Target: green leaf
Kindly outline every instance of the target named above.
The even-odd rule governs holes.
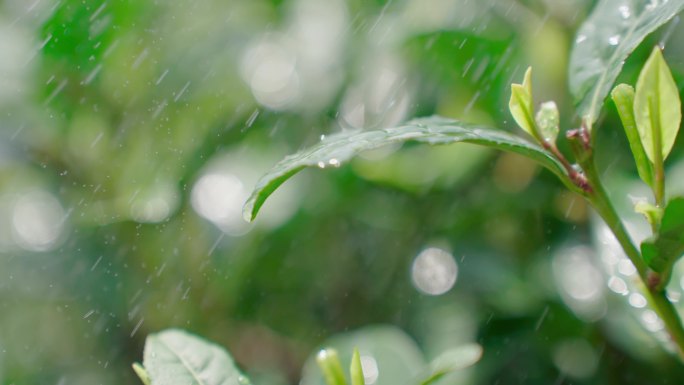
[[[663,209],[647,202],[637,202],[634,207],[635,212],[642,214],[647,220],[652,228],[657,228],[660,224],[662,220]]]
[[[669,155],[676,138],[681,120],[681,104],[677,86],[659,48],[655,47],[640,73],[637,83],[634,98],[634,111],[635,119],[640,138],[647,156],[654,164],[659,151],[663,160]]]
[[[542,103],[535,119],[543,140],[548,143],[555,143],[559,132],[559,125],[560,121],[559,112],[555,102],[552,101]]]
[[[132,367],[135,372],[141,380],[142,381],[144,385],[151,385],[151,381],[149,375],[142,365],[136,362],[132,364]]]
[[[146,340],[144,351],[144,368],[149,377],[151,385],[248,385],[249,381],[240,372],[227,352],[221,347],[181,330],[171,329],[158,333],[149,335]]]
[[[570,90],[578,107],[578,112],[590,126],[596,121],[602,104],[622,68],[624,61],[645,37],[670,20],[684,8],[684,0],[600,0],[587,19],[578,30],[571,54],[569,68],[569,80]]]
[[[434,383],[449,373],[463,369],[473,365],[480,360],[483,351],[481,346],[473,343],[461,346],[453,349],[447,350],[430,363],[430,372],[424,380],[420,381],[420,385],[429,385]]]
[[[350,365],[352,358],[352,352],[357,347],[360,353],[360,359],[364,364],[364,379],[374,385],[416,385],[411,380],[415,379],[426,370],[427,365],[420,350],[414,341],[400,329],[393,326],[368,326],[358,330],[335,335],[323,342],[322,346],[333,348],[338,352],[343,365]],[[315,355],[308,358],[303,369],[300,385],[321,385],[325,383],[321,372],[316,363]]]
[[[316,361],[323,374],[327,385],[346,385],[346,381],[340,361],[336,350],[331,348],[326,348],[321,350],[320,350],[316,356]]]
[[[562,165],[548,152],[539,146],[523,139],[503,131],[487,127],[465,123],[440,117],[413,119],[401,126],[387,129],[329,136],[318,144],[287,157],[277,164],[259,180],[243,210],[245,219],[253,220],[261,207],[270,194],[289,178],[306,167],[324,168],[330,166],[337,166],[363,151],[374,149],[390,144],[411,141],[415,141],[433,144],[446,144],[460,142],[468,142],[517,153],[534,160],[554,173],[573,191],[578,191],[570,181]]]
[[[354,350],[351,361],[350,368],[351,385],[365,385],[365,382],[360,355],[358,348],[354,348]]]
[[[531,67],[528,67],[525,73],[523,83],[521,84],[511,84],[511,95],[509,103],[509,109],[515,121],[522,129],[535,138],[539,140],[535,127],[535,122],[533,116],[533,102],[531,80]]]
[[[615,104],[632,151],[640,178],[649,186],[653,186],[653,168],[647,157],[638,132],[634,115],[634,88],[626,84],[620,84],[611,91],[611,96]]]
[[[684,253],[684,197],[680,197],[671,199],[664,211],[659,231],[655,239],[644,241],[641,245],[642,254],[648,266],[657,272],[662,273],[669,274],[674,264]]]

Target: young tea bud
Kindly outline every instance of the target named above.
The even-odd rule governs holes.
[[[540,108],[535,117],[536,122],[543,140],[548,143],[555,143],[557,137],[559,133],[559,112],[555,102],[553,101],[549,101],[541,104]]]

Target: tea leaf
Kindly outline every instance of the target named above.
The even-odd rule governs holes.
[[[419,383],[422,385],[430,385],[436,382],[444,376],[452,372],[466,368],[473,365],[479,361],[483,352],[482,346],[472,343],[448,350],[440,355],[430,363],[430,375]]]
[[[141,364],[136,362],[132,364],[132,367],[134,371],[138,376],[140,378],[144,385],[151,385],[151,381],[149,375],[142,365]]]
[[[681,104],[677,86],[659,48],[655,47],[640,73],[637,83],[634,98],[634,112],[636,124],[646,155],[652,162],[656,163],[656,153],[660,151],[663,160],[667,157],[671,150],[678,132],[681,119]]]
[[[422,354],[414,340],[403,331],[393,326],[375,325],[365,327],[359,330],[338,334],[324,341],[322,346],[330,347],[336,350],[343,365],[350,367],[352,360],[352,353],[356,347],[361,353],[359,359],[368,364],[368,371],[364,373],[364,378],[376,385],[417,385],[415,380],[426,368],[426,364]],[[316,354],[308,358],[302,370],[300,385],[322,385],[325,380],[317,363]]]
[[[221,347],[179,329],[171,329],[158,333],[149,335],[145,343],[143,364],[151,385],[248,385],[249,381],[240,372],[227,352]]]
[[[647,264],[655,271],[661,273],[668,273],[674,264],[684,253],[684,197],[679,197],[671,200],[665,209],[659,231],[655,239],[649,240],[642,243],[641,248],[643,256]]]
[[[649,0],[600,0],[587,19],[578,30],[571,53],[569,69],[569,80],[570,90],[578,107],[578,112],[590,126],[597,119],[602,105],[629,54],[642,42],[645,37],[670,20],[684,8],[684,0],[657,1]]]
[[[355,348],[352,357],[350,368],[351,381],[351,385],[365,385],[365,381],[359,352],[357,348]]]
[[[253,220],[266,199],[285,181],[306,167],[324,168],[331,164],[338,166],[364,151],[374,149],[393,143],[415,141],[433,144],[447,144],[459,142],[468,142],[520,154],[533,160],[552,171],[571,189],[577,189],[569,180],[563,167],[555,157],[539,146],[509,133],[492,128],[470,124],[435,116],[411,120],[402,126],[372,131],[364,131],[350,134],[346,133],[330,136],[316,145],[285,158],[277,164],[259,180],[243,209],[244,219]]]
[[[523,83],[521,84],[511,84],[511,95],[509,103],[509,109],[515,121],[522,129],[535,138],[539,140],[539,138],[535,128],[535,122],[533,118],[533,104],[531,80],[531,67],[528,67],[525,73]]]
[[[347,385],[346,381],[340,361],[336,350],[331,348],[321,349],[316,356],[316,361],[325,379],[327,385]]]
[[[634,88],[625,84],[620,84],[611,91],[611,96],[615,104],[624,129],[627,136],[630,147],[634,157],[638,173],[641,179],[650,186],[653,186],[653,169],[651,164],[648,160],[637,129],[634,114]]]
[[[549,143],[555,143],[557,137],[559,133],[559,120],[560,122],[559,112],[555,102],[549,101],[542,104],[536,116],[536,123],[543,140]]]

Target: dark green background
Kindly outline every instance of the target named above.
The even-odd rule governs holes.
[[[684,366],[660,347],[661,334],[648,332],[640,323],[644,309],[635,309],[605,285],[614,274],[599,236],[603,230],[584,203],[564,190],[551,174],[518,157],[464,145],[437,148],[408,144],[401,152],[371,154],[333,171],[307,171],[288,183],[251,229],[236,224],[237,213],[227,213],[224,231],[197,213],[192,203],[193,187],[210,171],[226,176],[234,195],[220,189],[214,219],[239,206],[258,176],[283,156],[340,130],[352,130],[361,115],[365,128],[382,128],[412,116],[439,114],[517,131],[506,109],[510,82],[520,81],[526,66],[533,65],[536,101],[555,100],[560,106],[564,130],[578,124],[566,87],[566,66],[574,32],[592,7],[591,2],[578,0],[514,1],[479,0],[327,1],[305,0],[151,1],[0,1],[0,384],[136,384],[130,363],[141,359],[145,335],[169,327],[185,328],[226,346],[256,384],[296,384],[304,361],[317,345],[333,334],[372,324],[393,324],[408,332],[431,358],[448,346],[477,341],[484,347],[484,359],[465,376],[474,384],[678,384],[684,376]],[[608,103],[598,127],[599,162],[615,199],[629,211],[628,194],[643,195],[612,105]],[[411,283],[411,264],[418,252],[433,245],[451,251],[460,269],[454,288],[442,296],[424,296]],[[666,57],[679,81],[684,65],[681,24],[667,29]],[[629,58],[622,79],[632,83],[651,46],[664,35],[660,30]],[[568,301],[567,288],[595,284],[591,304]],[[683,167],[679,140],[669,161],[673,174]],[[680,275],[676,271],[671,292],[681,296]],[[671,177],[673,191],[682,191],[681,177]]]

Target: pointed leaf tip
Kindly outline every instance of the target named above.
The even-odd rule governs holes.
[[[358,348],[355,348],[353,352],[350,368],[351,381],[351,385],[365,385],[365,380],[363,372],[362,365]]]
[[[151,385],[151,380],[148,373],[141,364],[136,362],[132,364],[132,367],[134,371],[138,376],[144,385]]]
[[[516,123],[526,132],[537,139],[538,139],[535,128],[535,122],[533,114],[533,103],[531,79],[531,67],[527,67],[522,84],[513,83],[511,86],[511,96],[509,102],[509,109]]]
[[[342,367],[336,349],[327,348],[321,350],[316,356],[316,361],[323,374],[327,385],[346,385],[346,381]]]
[[[532,73],[532,67],[530,66],[529,65],[525,72],[522,85],[525,89],[528,94],[532,96],[532,77],[531,79]]]
[[[674,144],[681,121],[681,103],[678,89],[670,70],[662,55],[660,48],[655,46],[638,77],[634,99],[634,112],[637,129],[646,154],[650,161],[655,163],[657,151],[662,155],[662,161],[668,156]]]

